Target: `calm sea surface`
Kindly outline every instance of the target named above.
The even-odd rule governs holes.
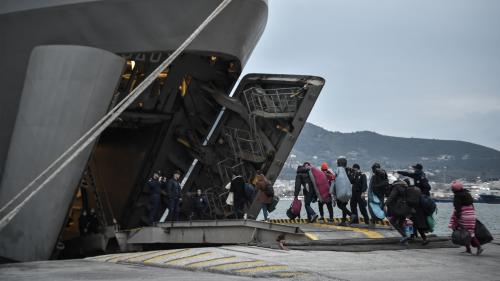
[[[495,204],[475,203],[476,214],[481,222],[483,222],[492,233],[500,233],[500,204]],[[452,232],[447,228],[453,208],[453,203],[437,203],[437,214],[433,215],[436,221],[436,228],[434,233],[441,235],[447,235]],[[268,216],[272,219],[275,218],[287,218],[286,211],[290,206],[292,200],[282,199],[278,204],[277,209]],[[341,217],[341,210],[336,207],[334,207],[334,217]],[[310,204],[319,215],[317,203]],[[307,218],[304,207],[303,205],[301,216],[303,218]],[[328,216],[328,212],[326,206],[324,207],[326,219]],[[262,212],[257,219],[263,219]]]

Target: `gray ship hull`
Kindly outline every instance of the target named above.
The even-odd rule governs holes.
[[[190,197],[200,188],[208,203],[203,219],[227,219],[239,214],[224,201],[228,193],[224,188],[233,173],[239,173],[250,183],[257,170],[263,171],[272,183],[276,180],[324,84],[324,79],[315,76],[253,74],[243,78],[234,95],[229,97],[244,66],[263,31],[267,20],[267,0],[234,0],[203,32],[100,136],[93,146],[84,152],[28,203],[6,227],[0,230],[0,257],[22,261],[72,257],[69,253],[89,254],[86,241],[94,237],[100,238],[89,243],[100,246],[100,252],[113,251],[113,228],[134,228],[152,224],[159,218],[151,218],[150,191],[144,184],[153,171],[161,170],[168,179],[176,169],[183,173],[181,219],[192,219]],[[217,0],[170,0],[30,1],[6,1],[0,7],[1,58],[6,67],[1,69],[0,81],[3,85],[0,97],[0,207],[5,204],[102,116],[119,102],[150,74],[208,15],[221,2]],[[95,228],[89,226],[81,216],[92,209],[96,209]],[[256,218],[261,208],[255,203],[244,210],[250,218]]]
[[[3,1],[0,5],[0,58],[4,67],[0,68],[0,83],[2,87],[0,98],[0,180],[3,173],[5,160],[16,116],[30,54],[34,47],[41,45],[59,44],[88,46],[102,49],[118,54],[144,52],[166,52],[175,50],[221,1],[217,0],[147,0],[135,1],[131,0],[117,1],[106,0],[90,1],[23,0],[21,1]],[[267,0],[235,0],[227,9],[223,11],[189,47],[186,51],[199,51],[224,54],[232,56],[244,66],[263,31],[267,20]]]

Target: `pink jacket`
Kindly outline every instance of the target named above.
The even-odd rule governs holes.
[[[457,220],[456,214],[455,210],[454,210],[450,220],[449,226],[448,227],[453,229],[459,225],[457,224],[459,224],[467,230],[471,235],[471,237],[474,237],[476,218],[475,210],[473,205],[469,205],[467,206],[463,206],[461,210],[461,216],[459,220]]]

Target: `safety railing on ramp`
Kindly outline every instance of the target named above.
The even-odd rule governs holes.
[[[265,89],[258,87],[253,87],[243,91],[245,102],[250,113],[256,115],[266,118],[281,118],[293,117],[298,108],[301,99],[303,99],[304,95],[303,89],[299,87],[283,88]]]

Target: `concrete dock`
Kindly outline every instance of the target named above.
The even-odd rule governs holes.
[[[481,257],[460,253],[464,249],[456,248],[437,248],[388,250],[361,252],[279,250],[248,246],[228,246],[169,250],[110,255],[90,258],[82,260],[52,261],[0,265],[0,280],[135,280],[266,280],[270,278],[294,280],[471,280],[500,280],[498,269],[500,262],[500,244],[496,242],[485,245],[485,250]],[[500,240],[500,235],[496,235],[496,241]]]
[[[160,247],[155,250],[112,254],[73,260],[5,264],[0,266],[0,280],[153,280],[262,280],[271,278],[275,279],[308,280],[500,280],[498,269],[500,262],[500,235],[495,235],[495,242],[485,245],[485,251],[480,257],[462,253],[463,249],[451,244],[448,237],[432,237],[429,245],[423,247],[420,240],[412,241],[408,247],[398,244],[398,234],[387,225],[379,225],[374,228],[363,225],[354,225],[345,227],[330,223],[306,223],[302,221],[278,220],[270,224],[254,223],[246,224],[246,228],[251,227],[271,237],[285,230],[284,251],[275,239],[260,240],[255,238],[243,245],[226,245],[215,247],[206,247],[171,249]],[[169,228],[163,239],[169,239],[177,237]],[[225,230],[230,225],[226,222],[221,222]],[[207,229],[201,228],[202,232],[206,233]],[[183,225],[179,224],[177,228],[182,229]],[[292,233],[285,234],[292,228]]]

